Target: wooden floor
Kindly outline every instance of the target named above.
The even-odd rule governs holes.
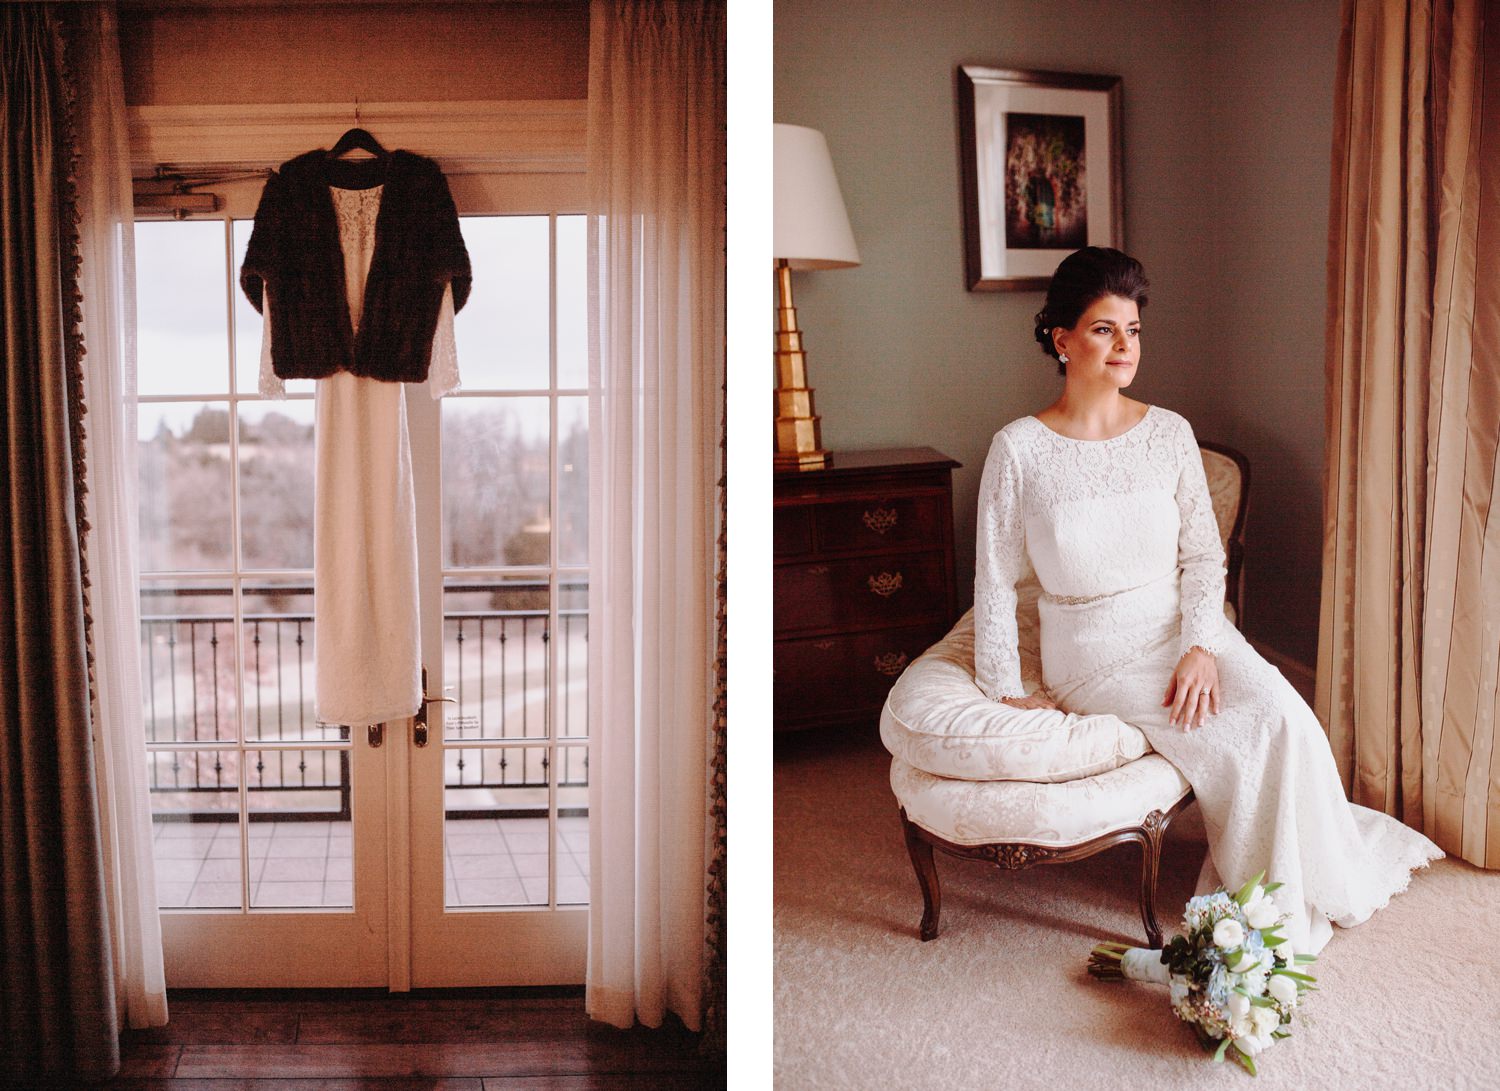
[[[711,1089],[725,1086],[724,1060],[701,1057],[698,1038],[671,1016],[661,1029],[623,1031],[590,1021],[583,1012],[582,989],[434,990],[395,995],[376,990],[173,990],[169,995],[170,1025],[123,1034],[120,1076],[103,1086],[114,1091],[347,1091],[623,1091],[627,1089]]]

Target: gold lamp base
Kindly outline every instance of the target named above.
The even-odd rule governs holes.
[[[813,389],[807,385],[806,355],[802,345],[802,333],[798,328],[792,293],[791,270],[787,259],[777,259],[776,266],[778,300],[775,355],[777,374],[775,432],[775,468],[803,470],[823,468],[831,463],[829,453],[821,447],[820,417],[814,411]]]

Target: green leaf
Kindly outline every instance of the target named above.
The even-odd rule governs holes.
[[[1309,963],[1317,961],[1317,956],[1308,954],[1296,954],[1294,957],[1294,961],[1300,963]]]
[[[1280,882],[1273,882],[1264,885],[1263,890],[1268,894],[1276,890],[1281,888],[1284,884]]]
[[[1253,1059],[1236,1049],[1234,1055],[1241,1065],[1253,1076],[1257,1075],[1256,1068]]]
[[[1291,1033],[1283,1029],[1279,1029],[1272,1032],[1272,1037],[1278,1039],[1282,1039],[1291,1037]]]
[[[1252,1005],[1259,1007],[1276,1007],[1275,1000],[1265,996],[1250,996],[1249,998]]]
[[[1230,1044],[1230,1039],[1227,1037],[1221,1040],[1215,1053],[1213,1059],[1215,1063],[1222,1062],[1226,1051]]]
[[[1317,980],[1315,977],[1285,968],[1277,968],[1271,972],[1276,975],[1285,976],[1301,982],[1313,983]]]
[[[1233,899],[1237,904],[1243,907],[1248,901],[1251,893],[1256,886],[1260,884],[1266,872],[1262,871],[1240,888]]]

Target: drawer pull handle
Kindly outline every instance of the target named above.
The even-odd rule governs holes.
[[[873,575],[868,578],[868,584],[870,591],[882,597],[889,597],[902,588],[903,584],[903,578],[900,572],[894,574],[887,572],[882,572],[877,576]]]
[[[883,535],[897,523],[898,515],[897,511],[892,508],[877,507],[872,511],[865,511],[862,518],[865,525],[873,532]]]
[[[814,647],[821,651],[827,651],[832,649],[835,645],[835,641],[831,640],[819,640],[814,643]]]
[[[874,662],[875,669],[885,675],[893,677],[901,673],[907,664],[907,655],[903,652],[891,652],[875,657]]]

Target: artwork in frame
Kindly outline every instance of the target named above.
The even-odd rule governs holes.
[[[963,183],[966,282],[970,291],[1044,290],[1056,265],[1069,253],[1085,245],[1123,247],[1120,109],[1121,79],[1117,76],[1076,74],[961,66],[957,73]]]

